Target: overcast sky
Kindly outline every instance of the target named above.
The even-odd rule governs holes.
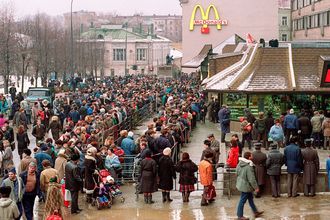
[[[141,12],[146,15],[159,14],[163,15],[172,14],[181,15],[181,8],[179,4],[179,0],[74,0],[73,7],[73,11],[84,10],[100,12],[115,12],[119,15],[129,15]],[[26,15],[34,14],[39,11],[40,12],[44,12],[51,15],[60,15],[66,12],[70,12],[70,6],[71,0],[10,0],[13,2],[16,10],[16,15],[19,17]],[[8,0],[0,0],[0,2],[4,2]]]

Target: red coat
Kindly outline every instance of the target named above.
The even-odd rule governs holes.
[[[227,165],[231,168],[236,168],[238,163],[239,155],[239,149],[237,145],[236,147],[234,147],[230,148],[229,155],[228,153]]]

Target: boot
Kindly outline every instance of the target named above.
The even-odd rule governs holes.
[[[166,192],[162,192],[162,199],[163,203],[166,202],[167,198],[167,193]]]
[[[153,204],[154,202],[152,199],[152,195],[149,195],[148,198],[148,204]]]
[[[183,203],[187,202],[186,199],[186,192],[182,192],[182,197]]]
[[[201,206],[207,206],[208,204],[207,200],[203,197],[205,196],[203,194],[201,202]]]
[[[185,194],[185,198],[186,202],[190,202],[189,201],[190,192],[186,192]]]
[[[148,203],[148,195],[144,195],[144,201],[147,205]]]
[[[170,192],[167,192],[166,194],[167,200],[168,202],[172,202],[173,201],[170,197]]]

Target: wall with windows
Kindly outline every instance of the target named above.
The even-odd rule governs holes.
[[[293,39],[296,40],[330,40],[330,0],[294,0],[292,7],[292,19]]]
[[[279,40],[282,41],[291,41],[291,9],[289,8],[279,8],[279,22],[278,20],[279,26]]]

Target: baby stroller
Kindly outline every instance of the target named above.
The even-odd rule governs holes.
[[[116,196],[121,196],[121,202],[125,201],[124,197],[122,197],[122,193],[119,189],[119,186],[116,184],[109,171],[105,169],[99,171],[99,181],[98,185],[94,190],[92,197],[93,196],[92,206],[97,206],[98,209],[106,208],[111,208],[113,201]]]

